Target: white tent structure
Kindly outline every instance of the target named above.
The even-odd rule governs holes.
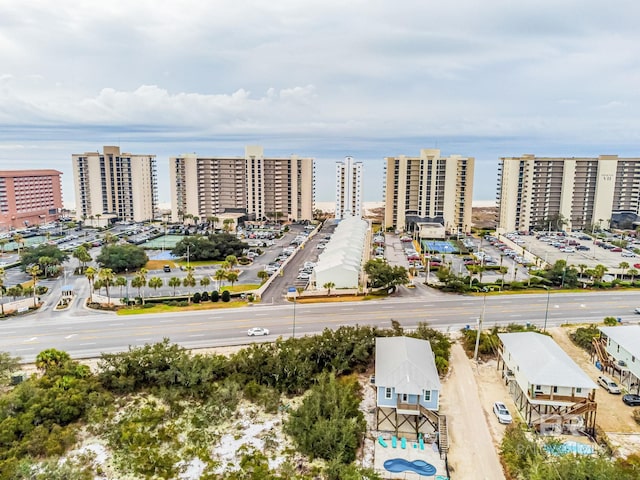
[[[348,217],[340,221],[324,251],[319,257],[318,262],[314,270],[314,277],[316,288],[322,288],[325,284],[330,282],[334,284],[334,288],[358,288],[360,281],[360,275],[365,251],[365,247],[368,243],[367,236],[369,225],[367,221],[354,217]]]

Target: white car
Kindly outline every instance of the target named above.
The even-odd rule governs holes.
[[[623,251],[621,254],[622,257],[634,257],[636,256],[635,253],[628,251]]]
[[[248,336],[264,336],[269,335],[269,330],[265,328],[259,327],[253,327],[255,328],[250,328],[247,332]]]
[[[498,419],[499,423],[504,424],[508,424],[512,423],[512,418],[506,406],[501,402],[495,402],[493,406],[493,410],[495,414]]]
[[[613,394],[619,394],[622,392],[621,391],[618,385],[614,381],[607,377],[603,375],[598,377],[598,383],[606,390],[610,393]]]

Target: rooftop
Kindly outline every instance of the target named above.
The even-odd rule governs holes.
[[[628,325],[630,326],[599,327],[599,330],[635,357],[640,357],[640,325]]]
[[[515,361],[521,371],[530,384],[595,389],[597,385],[592,380],[564,351],[551,337],[535,332],[521,332],[513,333],[497,334],[505,348],[505,355],[508,353]]]

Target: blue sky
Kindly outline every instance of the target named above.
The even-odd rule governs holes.
[[[334,163],[348,154],[365,163],[365,201],[380,201],[384,156],[418,155],[420,148],[439,148],[445,153],[476,157],[474,200],[494,199],[498,158],[529,153],[558,156],[639,155],[640,34],[636,24],[640,14],[638,2],[558,1],[463,0],[450,2],[357,0],[255,1],[125,1],[27,0],[0,3],[0,168],[55,168],[62,171],[65,203],[74,204],[70,154],[102,149],[103,145],[120,145],[124,152],[157,154],[161,202],[169,202],[168,157],[188,152],[209,155],[242,155],[246,144],[262,144],[268,157],[295,154],[317,159],[317,201],[332,200]]]

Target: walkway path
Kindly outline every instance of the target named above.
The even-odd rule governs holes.
[[[441,403],[441,412],[447,415],[448,427],[451,445],[448,458],[452,478],[460,479],[493,480],[504,480],[505,478],[496,448],[494,444],[479,396],[478,387],[472,367],[472,363],[467,357],[460,344],[456,343],[452,346],[450,364],[452,372],[449,379],[444,380]]]

